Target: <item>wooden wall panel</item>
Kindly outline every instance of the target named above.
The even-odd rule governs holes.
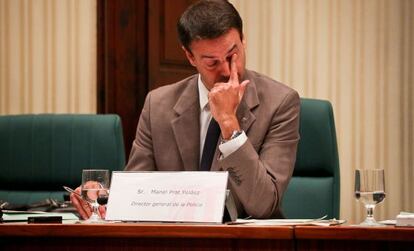
[[[125,150],[128,157],[133,140],[135,136],[136,128],[139,117],[148,88],[147,83],[147,73],[148,69],[147,64],[147,1],[123,0],[124,1],[110,0],[98,1],[98,70],[98,113],[115,113],[121,116],[123,127]]]
[[[183,11],[194,1],[184,0],[177,0],[173,1],[163,0],[151,0],[149,3],[149,32],[148,36],[149,42],[148,46],[149,60],[149,89],[153,89],[163,85],[170,84],[182,79],[195,73],[197,71],[188,62],[182,50],[178,40],[176,29],[176,24]]]
[[[178,0],[173,1],[153,0],[125,0],[121,1],[113,0],[98,1],[98,58],[97,62],[98,74],[98,113],[116,113],[122,117],[126,155],[128,156],[136,132],[136,128],[146,95],[148,91],[157,87],[175,82],[196,72],[187,61],[179,45],[176,30],[176,23],[181,14],[192,1]]]

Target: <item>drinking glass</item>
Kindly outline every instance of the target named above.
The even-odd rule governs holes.
[[[386,196],[385,192],[384,169],[367,169],[365,170],[356,170],[355,175],[355,195],[358,200],[364,204],[367,214],[366,219],[359,225],[368,226],[381,226],[381,224],[377,223],[374,217],[374,210],[376,205],[384,200],[385,196]]]
[[[96,169],[86,169],[82,171],[82,179],[81,194],[84,200],[90,204],[92,208],[92,214],[89,219],[86,220],[85,223],[100,223],[105,222],[100,216],[98,212],[99,205],[105,205],[108,199],[110,179],[109,172],[108,170]]]

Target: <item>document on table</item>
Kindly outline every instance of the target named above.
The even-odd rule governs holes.
[[[43,216],[47,217],[54,216],[62,216],[62,220],[79,220],[79,219],[74,213],[66,212],[50,212],[30,211],[19,211],[7,210],[3,210],[3,215],[2,217],[4,222],[12,222],[27,221],[28,217],[37,216]]]
[[[326,216],[316,219],[239,219],[238,218],[236,222],[229,223],[232,224],[257,225],[263,225],[284,226],[288,226],[307,225],[324,226],[328,226],[339,225],[345,223],[345,220],[337,220],[335,219],[325,220]]]
[[[394,220],[387,220],[379,221],[380,224],[389,225],[394,225],[400,227],[414,227],[414,213],[408,212],[400,212],[396,217],[396,219]]]

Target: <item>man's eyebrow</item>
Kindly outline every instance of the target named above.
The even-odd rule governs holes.
[[[227,52],[226,54],[230,54],[237,46],[237,44],[234,44]],[[203,55],[202,54],[201,58],[213,59],[216,58],[215,56]]]
[[[230,54],[237,46],[237,44],[234,44],[231,49],[228,50],[227,54]]]

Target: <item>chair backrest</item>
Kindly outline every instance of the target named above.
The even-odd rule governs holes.
[[[12,115],[0,116],[0,200],[18,204],[27,204],[50,198],[62,200],[64,192],[62,185],[76,187],[80,185],[82,169],[98,169],[121,170],[124,166],[125,160],[121,121],[118,115],[41,114],[39,115]]]
[[[300,126],[300,136],[295,167],[292,178],[283,199],[282,209],[287,218],[316,218],[326,215],[330,218],[339,218],[340,190],[340,184],[339,161],[333,112],[330,102],[322,100],[310,99],[301,98]]]

